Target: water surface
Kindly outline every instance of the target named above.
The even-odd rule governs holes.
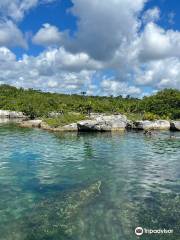
[[[175,230],[173,235],[143,235],[141,239],[180,239],[179,231],[180,221],[180,139],[169,139],[170,132],[158,132],[152,137],[146,137],[140,132],[129,132],[122,134],[113,134],[109,133],[99,134],[79,134],[75,133],[55,134],[35,129],[21,129],[13,125],[1,124],[0,129],[0,239],[5,240],[103,240],[132,240],[137,239],[134,233],[135,227],[140,226],[154,229],[163,228]],[[180,133],[173,133],[176,137],[180,137]]]

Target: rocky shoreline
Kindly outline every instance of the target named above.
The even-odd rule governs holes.
[[[78,121],[77,123],[73,123],[68,125],[57,127],[52,127],[50,126],[42,120],[38,119],[34,120],[28,120],[27,116],[26,116],[21,112],[10,111],[0,110],[0,119],[8,119],[19,120],[18,123],[20,127],[31,128],[42,128],[40,129],[56,132],[70,131],[89,132],[101,132],[114,131],[137,130],[146,130],[144,131],[153,130],[161,130],[180,131],[180,121],[155,120],[155,121],[142,120],[138,121],[132,121],[128,120],[126,116],[121,114],[112,115],[98,114],[93,114],[86,120]]]
[[[46,123],[41,120],[34,120],[22,121],[20,124],[21,127],[36,128],[40,128],[44,130],[47,130],[57,132],[69,131],[70,132],[74,131],[77,132],[110,132],[130,130],[142,130],[146,131],[151,130],[161,130],[180,131],[180,121],[170,121],[172,122],[165,120],[147,121],[134,121],[134,122],[129,120],[123,115],[112,115],[110,116],[100,115],[97,117],[91,117],[91,119],[81,121],[60,127],[56,127],[56,128],[50,126]]]

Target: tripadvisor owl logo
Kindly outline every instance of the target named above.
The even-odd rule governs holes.
[[[139,236],[143,235],[143,228],[142,227],[138,227],[135,229],[135,233],[138,237]]]

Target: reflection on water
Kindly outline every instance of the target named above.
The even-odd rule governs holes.
[[[137,239],[134,233],[135,227],[140,226],[148,228],[167,228],[174,229],[174,234],[170,236],[143,236],[142,239],[180,239],[178,227],[180,223],[179,217],[180,191],[180,139],[169,139],[169,132],[161,132],[150,138],[145,136],[141,133],[135,133],[113,134],[109,133],[99,134],[79,134],[75,133],[59,134],[53,134],[39,130],[19,129],[12,125],[1,125],[0,130],[0,227],[0,239],[5,240],[34,240],[59,239],[66,240],[70,239],[77,240],[132,240]],[[180,133],[173,133],[178,137]]]

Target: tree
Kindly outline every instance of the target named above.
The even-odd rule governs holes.
[[[38,113],[36,109],[31,105],[27,105],[23,110],[23,113],[27,116],[32,120],[36,118],[37,116],[38,118]]]
[[[87,92],[83,91],[82,90],[81,95],[85,96],[87,94],[85,93]]]

